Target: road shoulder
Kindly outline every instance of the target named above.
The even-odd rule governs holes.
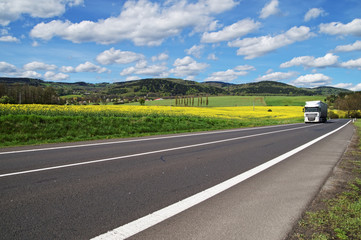
[[[355,170],[355,161],[360,161],[360,151],[358,148],[360,137],[358,134],[354,134],[345,152],[342,157],[338,163],[335,167],[330,176],[317,195],[304,212],[301,218],[296,223],[286,239],[289,240],[293,240],[300,239],[296,236],[302,236],[306,239],[314,233],[312,229],[299,225],[299,221],[306,219],[307,212],[314,212],[322,210],[327,210],[328,206],[326,201],[336,197],[345,191],[349,189],[348,183],[352,181],[357,177],[360,177],[360,172]]]

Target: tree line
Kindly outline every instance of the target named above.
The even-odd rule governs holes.
[[[17,84],[11,85],[0,83],[0,103],[21,104],[65,104],[65,101],[60,98],[57,94],[54,88],[51,87],[31,86],[27,84]]]
[[[327,97],[327,102],[328,102],[336,109],[347,111],[347,113],[348,117],[357,118],[361,118],[361,112],[360,114],[361,108],[361,92],[353,92],[351,93],[341,93],[338,95],[331,95]]]

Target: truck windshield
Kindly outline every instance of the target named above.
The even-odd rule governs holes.
[[[305,112],[318,112],[321,110],[317,107],[306,107],[305,110]]]

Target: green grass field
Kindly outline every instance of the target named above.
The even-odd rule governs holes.
[[[326,97],[327,96],[266,96],[264,98],[267,105],[268,106],[304,106],[306,101],[311,101],[318,100],[325,101]]]
[[[299,106],[304,106],[306,101],[320,100],[324,101],[325,96],[212,96],[207,98],[209,102],[208,107],[223,107],[246,106]],[[150,101],[146,101],[145,104],[147,106],[168,106],[175,105],[175,99],[163,99],[165,100]],[[198,106],[198,100],[196,97],[194,101],[194,106]],[[137,102],[133,103],[128,104],[130,105],[141,105]],[[203,97],[203,101],[205,102],[206,97]],[[207,107],[204,103],[202,106]]]
[[[209,97],[209,103],[208,107],[220,107],[247,106],[253,106],[253,104],[256,106],[266,106],[266,104],[264,101],[264,97],[260,96],[220,96],[216,97]]]

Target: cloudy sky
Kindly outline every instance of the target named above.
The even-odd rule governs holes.
[[[234,83],[245,83],[268,80],[282,82],[301,87],[334,86],[361,91],[361,1],[357,0],[328,1],[324,0],[305,0],[301,1],[285,0],[137,0],[0,0],[0,77],[30,77],[53,81],[72,82],[83,81],[92,83],[126,81],[144,78],[161,77],[181,78],[200,82],[207,81],[220,81]]]

